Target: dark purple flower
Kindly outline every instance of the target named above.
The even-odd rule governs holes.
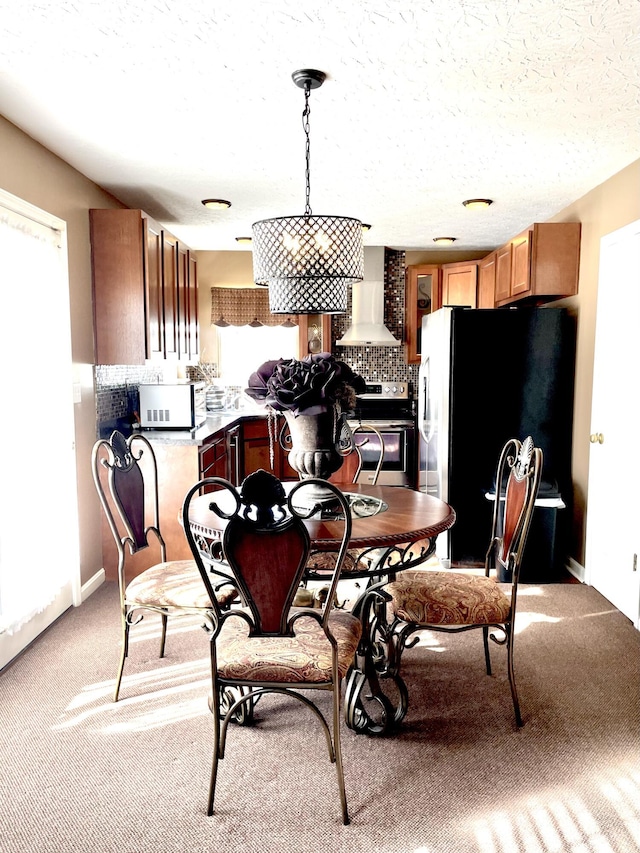
[[[344,362],[336,359],[329,353],[309,354],[301,360],[291,359],[265,362],[249,379],[249,387],[245,390],[248,395],[278,411],[290,410],[296,416],[301,413],[308,414],[316,414],[327,410],[339,402],[344,409],[352,408],[355,393],[364,390],[365,381]]]

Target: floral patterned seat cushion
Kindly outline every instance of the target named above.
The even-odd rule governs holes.
[[[331,681],[332,653],[331,645],[322,628],[314,618],[302,617],[295,624],[296,637],[256,637],[249,639],[247,622],[240,618],[227,618],[222,628],[217,644],[217,668],[221,678],[244,681],[290,683],[322,683]],[[335,610],[329,618],[329,627],[337,642],[338,648],[338,669],[342,678],[352,663],[360,639],[362,628],[360,621],[350,613]]]
[[[306,568],[310,571],[324,573],[329,577],[334,572],[337,552],[318,551],[312,553],[309,557]],[[357,552],[347,550],[341,572],[344,574],[354,571],[356,567],[357,556]]]
[[[391,607],[393,614],[407,622],[425,625],[468,625],[496,623],[503,623],[510,618],[511,600],[492,578],[447,571],[409,572],[402,574],[384,588],[392,596]]]
[[[356,572],[360,573],[374,570],[378,561],[387,553],[387,548],[360,548],[358,549],[348,549],[345,558],[341,571],[341,576]],[[337,552],[318,551],[311,554],[307,564],[308,570],[331,575],[335,567]]]
[[[132,605],[196,609],[208,610],[211,606],[208,595],[196,563],[191,560],[179,560],[160,563],[148,569],[131,581],[127,586],[125,598],[127,604]],[[217,602],[223,607],[230,605],[238,596],[237,590],[229,584],[216,592]]]

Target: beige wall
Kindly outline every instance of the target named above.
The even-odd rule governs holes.
[[[581,221],[582,227],[579,289],[578,296],[557,303],[566,306],[578,317],[577,361],[575,382],[572,470],[574,483],[574,513],[572,555],[580,565],[584,565],[585,526],[589,460],[589,443],[597,294],[601,237],[640,218],[640,161],[639,159],[557,214],[551,221]]]
[[[200,344],[201,360],[206,363],[216,360],[208,354],[216,353],[216,347],[210,321],[211,313],[211,287],[254,287],[252,251],[199,251],[197,255],[198,268]]]
[[[118,207],[119,203],[74,169],[0,116],[0,188],[64,220],[67,224],[68,254],[70,289],[72,347],[74,381],[82,384],[82,402],[75,405],[76,453],[80,524],[81,583],[86,583],[102,566],[100,508],[90,472],[90,453],[96,434],[93,368],[94,357],[88,208],[93,207]],[[46,353],[43,351],[43,365],[46,365]]]

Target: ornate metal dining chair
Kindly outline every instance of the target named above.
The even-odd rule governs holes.
[[[483,635],[486,671],[491,676],[489,641],[506,646],[507,670],[517,726],[522,726],[522,721],[514,674],[514,631],[519,575],[524,551],[540,481],[543,458],[542,450],[535,447],[531,436],[522,441],[511,439],[505,444],[499,459],[496,476],[496,499],[494,504],[490,543],[486,556],[484,574],[480,575],[447,570],[433,571],[407,571],[380,589],[368,592],[372,603],[391,612],[391,621],[385,628],[385,620],[380,623],[387,647],[387,660],[382,668],[377,664],[383,678],[391,678],[398,689],[399,704],[395,717],[395,725],[401,721],[408,709],[408,692],[400,673],[402,652],[417,642],[407,642],[418,631],[425,630],[455,633],[480,628]],[[506,592],[496,581],[496,576],[511,579],[510,589]]]
[[[342,487],[350,482],[354,484],[358,482],[363,469],[364,459],[374,467],[365,469],[368,484],[376,486],[384,459],[385,448],[383,436],[375,426],[365,423],[359,423],[357,427],[351,429],[353,444],[352,453],[347,458],[352,464],[343,463],[343,467],[331,476],[331,481]]]
[[[306,566],[311,541],[304,521],[323,511],[322,506],[304,498],[312,488],[322,486],[332,498],[332,517],[341,516],[343,527],[328,600],[333,600],[351,531],[351,515],[348,503],[337,486],[315,478],[294,484],[287,496],[279,479],[261,469],[249,475],[238,489],[222,478],[207,478],[192,486],[183,503],[183,525],[209,597],[213,591],[197,537],[189,523],[192,499],[207,489],[210,511],[224,521],[223,551],[232,570],[245,607],[224,612],[214,600],[210,613],[212,699],[210,704],[214,727],[214,747],[207,813],[213,814],[219,761],[224,758],[228,725],[232,719],[251,722],[256,702],[270,692],[294,697],[313,711],[324,729],[330,760],[336,764],[344,824],[349,823],[345,791],[340,736],[341,710],[341,683],[354,658],[361,634],[361,623],[354,615],[325,606],[323,610],[291,607]],[[332,726],[306,691],[329,691],[332,696]]]
[[[168,614],[206,614],[211,606],[209,595],[214,595],[220,607],[228,608],[237,598],[237,590],[225,580],[207,590],[203,587],[200,573],[193,560],[167,561],[166,546],[160,528],[157,464],[151,443],[139,433],[134,433],[127,440],[120,431],[114,431],[108,439],[100,439],[94,445],[92,453],[92,472],[99,498],[116,545],[118,561],[117,568],[122,626],[122,648],[114,691],[114,702],[118,701],[125,661],[128,655],[130,627],[142,619],[145,610],[158,613],[161,618],[160,657],[164,657]],[[153,545],[157,547],[160,560],[128,582],[126,578],[126,554],[134,555]]]

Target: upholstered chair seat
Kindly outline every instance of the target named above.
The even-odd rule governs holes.
[[[429,625],[470,625],[501,624],[508,620],[511,606],[511,599],[496,582],[493,577],[489,577],[449,571],[408,571],[384,587],[391,597],[390,605],[393,615],[407,622]]]
[[[183,608],[207,611],[211,606],[208,594],[203,584],[199,570],[193,560],[178,560],[162,562],[150,568],[132,580],[126,587],[126,601],[127,605],[152,606],[166,608]],[[237,590],[231,586],[226,586],[216,591],[216,599],[221,607],[226,608],[238,598]]]
[[[227,619],[220,634],[217,653],[217,664],[219,677],[232,681],[237,680],[244,682],[315,683],[325,683],[331,680],[332,657],[325,631],[314,617],[298,619],[295,624],[296,636],[289,638],[261,636],[249,639],[247,622],[240,618]],[[344,611],[333,611],[328,621],[328,628],[338,643],[338,669],[340,677],[344,677],[348,669],[352,665],[361,634],[362,627],[359,619]]]

